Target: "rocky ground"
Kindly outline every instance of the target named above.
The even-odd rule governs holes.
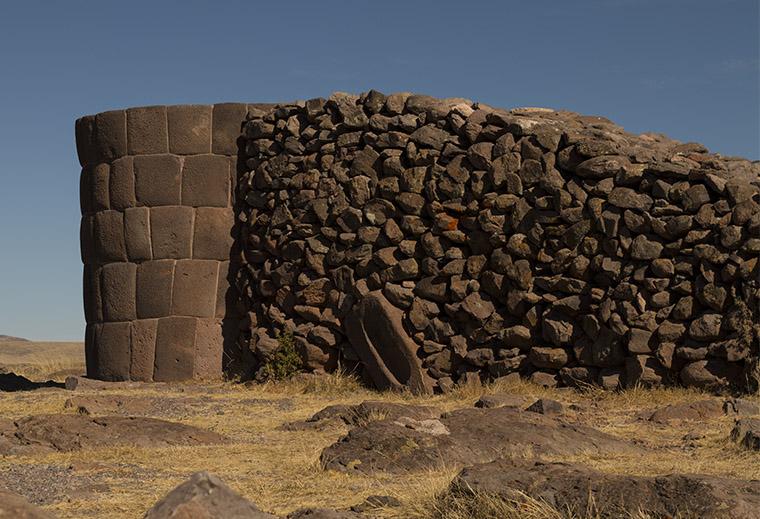
[[[186,384],[96,383],[83,379],[41,384],[7,374],[0,379],[0,476],[1,502],[11,517],[24,517],[25,499],[37,508],[36,517],[82,518],[93,517],[203,517],[208,509],[213,517],[387,517],[456,519],[468,517],[677,517],[760,517],[760,445],[760,397],[719,397],[684,389],[631,389],[619,392],[550,389],[516,380],[489,386],[463,386],[444,396],[415,396],[371,391],[343,376],[306,377],[272,384]]]

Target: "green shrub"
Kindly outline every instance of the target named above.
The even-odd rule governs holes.
[[[263,367],[264,378],[271,380],[281,380],[289,378],[303,370],[303,361],[296,349],[293,333],[289,332],[279,333],[276,338],[279,344],[278,348],[271,357],[266,362]]]

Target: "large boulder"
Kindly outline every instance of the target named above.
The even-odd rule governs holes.
[[[748,519],[760,517],[760,482],[689,474],[675,474],[647,477],[603,473],[578,464],[534,462],[516,463],[512,460],[502,459],[464,469],[451,484],[450,492],[465,498],[480,493],[519,503],[527,496],[544,502],[572,517],[585,517],[589,510],[596,511],[594,517],[605,518],[628,517],[631,511],[637,511],[648,517],[698,517],[706,519]]]
[[[207,472],[199,472],[194,474],[186,481],[175,488],[146,512],[143,519],[276,519],[276,516],[262,512],[252,503],[238,494],[217,477]]]
[[[590,427],[571,424],[536,413],[524,412],[509,407],[461,409],[444,414],[438,419],[417,419],[406,417],[373,421],[354,428],[343,438],[323,451],[321,458],[327,468],[342,471],[370,473],[378,471],[404,472],[446,467],[462,467],[473,463],[490,461],[500,456],[511,455],[519,457],[546,455],[572,455],[584,452],[609,453],[637,452],[638,448],[624,441]]]
[[[403,312],[391,304],[379,290],[368,293],[356,306],[346,321],[346,330],[351,344],[361,359],[370,376],[378,389],[389,389],[400,390],[406,388],[417,394],[432,393],[432,382],[423,369],[417,356],[417,346],[403,327]]]

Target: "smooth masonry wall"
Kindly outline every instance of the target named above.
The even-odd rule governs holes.
[[[168,381],[195,378],[216,378],[221,376],[225,338],[232,343],[238,335],[230,279],[234,223],[233,202],[240,126],[249,108],[246,104],[156,106],[106,112],[79,119],[76,124],[77,147],[81,165],[81,241],[84,270],[84,301],[87,324],[86,349],[88,376],[108,380]]]

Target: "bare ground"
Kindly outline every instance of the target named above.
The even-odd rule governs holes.
[[[394,496],[402,506],[377,510],[379,517],[419,518],[432,517],[459,519],[472,516],[472,502],[461,508],[441,497],[458,470],[452,468],[423,473],[362,475],[322,470],[319,460],[321,451],[347,433],[347,427],[334,427],[321,430],[282,430],[283,424],[306,419],[329,404],[356,404],[366,400],[433,405],[449,410],[472,406],[483,393],[508,392],[534,399],[547,396],[570,406],[566,418],[645,445],[647,454],[605,456],[593,453],[561,458],[612,473],[646,475],[688,472],[760,480],[760,455],[743,450],[728,439],[734,418],[723,416],[697,421],[660,423],[644,420],[647,411],[664,405],[705,399],[710,396],[682,389],[628,390],[620,393],[547,389],[523,382],[497,386],[462,388],[452,394],[427,397],[369,391],[347,376],[330,376],[251,386],[236,383],[147,385],[118,389],[69,391],[54,387],[0,394],[0,418],[15,419],[34,414],[83,412],[80,405],[65,404],[70,398],[79,404],[106,401],[105,407],[91,406],[90,413],[110,412],[107,402],[123,402],[116,412],[156,417],[208,429],[231,438],[232,443],[223,445],[161,448],[126,447],[89,449],[75,452],[0,457],[0,487],[6,487],[63,518],[112,517],[140,517],[157,500],[196,471],[209,470],[262,509],[272,513],[285,514],[304,506],[346,508],[377,494]],[[475,507],[483,512],[479,517],[512,517],[503,505],[486,500]],[[514,517],[560,517],[537,502],[534,510],[521,509]],[[47,378],[38,367],[23,375],[40,380]]]

